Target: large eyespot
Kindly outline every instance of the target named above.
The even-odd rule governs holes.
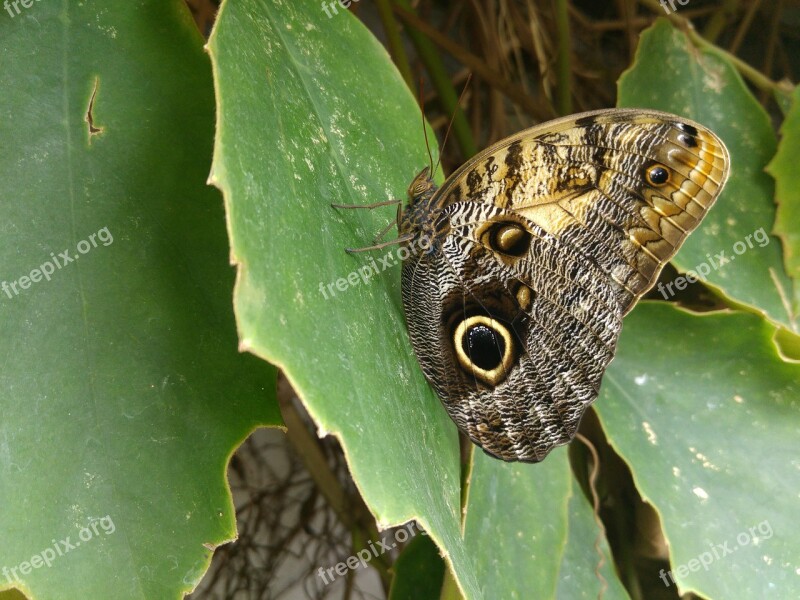
[[[453,337],[455,352],[460,365],[465,371],[493,388],[505,379],[512,365],[516,351],[511,333],[502,323],[481,314],[464,319],[456,328]]]
[[[499,222],[492,225],[487,232],[488,236],[486,240],[489,246],[493,251],[512,256],[519,257],[527,253],[530,246],[532,236],[522,225],[516,222],[510,221],[508,222]]]
[[[646,169],[645,177],[648,183],[654,186],[659,187],[667,183],[670,178],[670,173],[666,168],[659,164],[653,164]]]

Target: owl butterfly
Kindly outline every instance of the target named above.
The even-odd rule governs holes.
[[[426,168],[415,177],[408,190],[408,203],[398,214],[399,239],[411,254],[402,267],[402,298],[410,338],[421,368],[460,430],[489,454],[507,461],[540,462],[553,448],[572,440],[584,411],[597,397],[604,371],[614,355],[623,317],[655,282],[661,270],[707,213],[722,189],[729,171],[729,155],[722,141],[708,129],[677,116],[654,111],[617,109],[586,113],[545,123],[503,140],[470,159],[437,188]]]

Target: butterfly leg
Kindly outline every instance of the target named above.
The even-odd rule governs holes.
[[[394,200],[390,200],[364,205],[349,205],[332,203],[331,206],[334,208],[351,209],[372,209],[384,206],[399,204],[401,201],[396,199]]]
[[[382,231],[378,233],[372,241],[373,245],[377,243],[396,225],[396,221],[391,221]]]
[[[407,235],[399,237],[393,240],[386,241],[362,248],[346,248],[345,251],[350,254],[380,249],[392,245],[400,244],[409,241],[414,238],[413,234],[407,234]]]

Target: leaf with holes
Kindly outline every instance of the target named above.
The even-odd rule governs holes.
[[[274,370],[252,357],[239,355],[230,299],[232,279],[220,194],[206,185],[212,147],[214,105],[210,68],[189,12],[180,0],[113,1],[102,3],[36,3],[17,17],[0,19],[0,52],[6,64],[0,73],[0,132],[5,156],[0,165],[5,200],[0,205],[0,281],[7,291],[0,292],[0,391],[0,569],[0,588],[18,587],[37,600],[72,598],[180,598],[197,583],[211,560],[211,547],[235,536],[233,505],[224,479],[227,461],[234,448],[257,424],[280,421],[274,403]]]

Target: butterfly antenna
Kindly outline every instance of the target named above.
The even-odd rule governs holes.
[[[419,92],[421,111],[421,117],[424,136],[427,152],[429,156],[429,173],[432,176],[433,161],[429,142],[427,134],[427,129],[425,120],[424,103],[424,81],[422,76],[420,73]]]
[[[437,162],[435,166],[431,171],[431,178],[433,175],[434,171],[438,168],[441,161],[442,153],[445,147],[454,121],[456,114],[459,109],[467,90],[471,80],[472,74],[473,73],[469,72],[463,89],[460,95],[454,112],[451,118],[447,128]]]

